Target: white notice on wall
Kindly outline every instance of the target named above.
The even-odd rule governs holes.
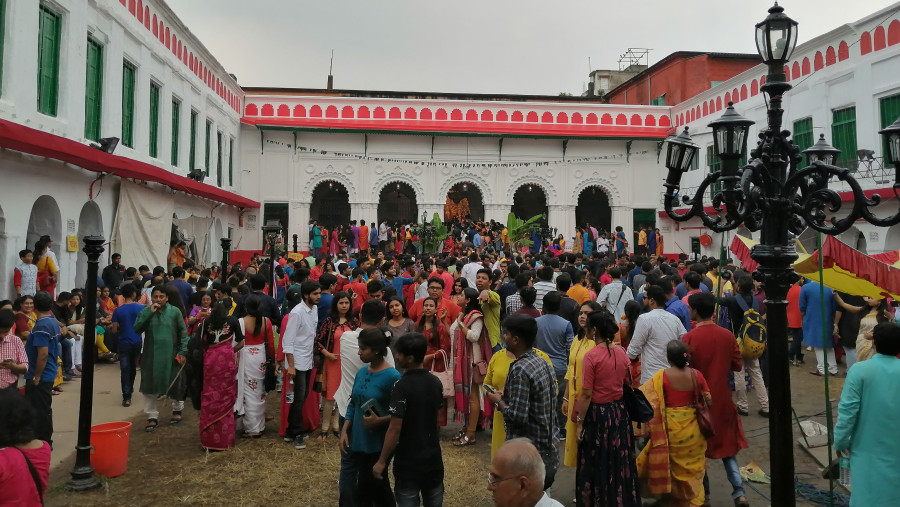
[[[76,221],[73,219],[68,219],[67,222],[67,235],[75,235],[76,233]]]
[[[249,214],[251,215],[247,215],[246,225],[246,229],[249,230],[256,230],[258,225],[257,222],[257,215],[253,214]]]

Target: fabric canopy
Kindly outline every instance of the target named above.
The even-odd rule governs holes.
[[[155,192],[126,180],[122,180],[118,207],[113,228],[111,248],[113,252],[120,253],[131,265],[166,266],[174,209],[174,196]]]
[[[193,216],[183,219],[175,219],[174,223],[183,237],[184,241],[190,246],[193,245],[195,254],[197,256],[194,260],[206,266],[209,260],[208,244],[209,240],[209,234],[214,219],[210,217],[200,217]]]
[[[121,156],[113,155],[69,139],[35,129],[10,121],[0,119],[0,147],[49,158],[72,164],[97,173],[111,173],[121,177],[163,184],[173,189],[228,205],[243,208],[260,208],[260,203],[231,192],[172,173],[153,165]]]

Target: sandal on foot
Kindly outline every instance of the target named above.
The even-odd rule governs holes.
[[[173,411],[172,416],[172,417],[169,422],[170,427],[171,426],[175,426],[181,423],[182,419],[182,416],[181,411]]]
[[[317,442],[325,442],[327,438],[328,434],[328,432],[320,432],[316,439]]]
[[[148,423],[145,427],[145,431],[148,432],[152,432],[156,430],[159,424],[157,419],[151,419],[153,418],[149,419],[148,418]]]
[[[457,447],[467,446],[476,444],[476,440],[465,435],[462,436],[462,437],[454,441],[453,445]]]
[[[130,407],[131,405],[131,400],[127,400],[127,399],[122,401],[122,406],[125,407]]]

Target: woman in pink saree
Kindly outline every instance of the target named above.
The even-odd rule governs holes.
[[[341,226],[336,226],[331,233],[331,239],[329,253],[333,256],[337,254],[342,249],[342,245],[340,240]]]
[[[216,451],[227,450],[235,445],[235,423],[234,408],[237,395],[236,364],[235,353],[243,347],[243,337],[240,331],[240,325],[235,317],[229,317],[228,313],[231,309],[231,299],[225,298],[214,305],[210,316],[202,323],[198,332],[203,349],[203,385],[200,397],[200,407],[199,428],[201,445],[205,450]]]

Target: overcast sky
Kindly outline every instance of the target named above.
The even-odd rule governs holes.
[[[753,33],[754,25],[766,17],[771,0],[621,0],[457,0],[441,2],[422,0],[167,0],[170,7],[243,86],[325,88],[331,49],[334,53],[335,88],[351,89],[526,94],[581,93],[587,82],[589,69],[617,69],[619,57],[630,47],[650,49],[650,65],[676,50],[756,53]],[[883,0],[782,0],[786,13],[800,23],[800,43],[847,23],[852,22],[892,4]]]

